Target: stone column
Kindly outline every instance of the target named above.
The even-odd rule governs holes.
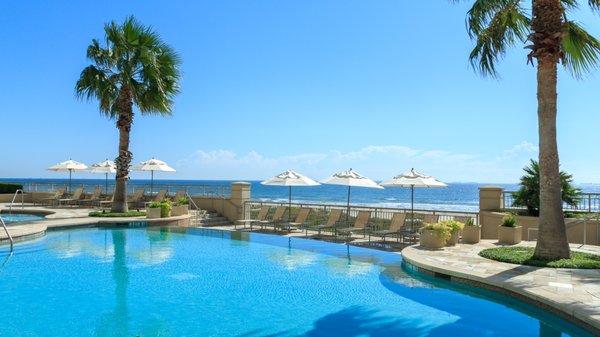
[[[496,211],[500,210],[504,208],[503,193],[503,188],[499,187],[489,186],[479,187],[479,203],[480,211]]]
[[[503,189],[499,187],[489,186],[479,187],[479,223],[481,227],[481,239],[497,239],[498,235],[498,227],[501,222],[502,216],[495,212],[504,208],[503,195]]]
[[[232,204],[236,206],[236,211],[231,213],[235,213],[235,220],[240,220],[245,218],[245,203],[251,199],[251,184],[246,182],[233,182],[231,185],[231,194],[230,199]]]

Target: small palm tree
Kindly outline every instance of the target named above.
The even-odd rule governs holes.
[[[538,162],[534,160],[531,160],[530,165],[524,168],[525,174],[521,177],[519,190],[513,194],[513,206],[526,207],[528,215],[539,216],[540,192],[540,168]],[[573,176],[563,171],[560,171],[560,176],[562,195],[561,197],[563,202],[572,206],[577,206],[577,201],[581,191],[573,186]]]
[[[93,39],[87,50],[87,57],[94,63],[83,69],[75,88],[78,98],[98,99],[100,112],[114,120],[119,131],[119,140],[118,155],[116,159],[116,185],[112,207],[112,212],[124,212],[128,211],[126,186],[133,153],[129,152],[130,132],[134,116],[133,105],[137,107],[142,115],[152,114],[167,115],[172,114],[173,98],[178,92],[180,58],[150,27],[145,27],[130,16],[121,25],[114,22],[105,25],[105,46],[101,46],[98,40]]]
[[[569,19],[569,12],[577,7],[579,0],[532,0],[528,2],[520,0],[473,0],[473,5],[467,14],[467,25],[469,34],[476,44],[469,57],[474,68],[486,75],[497,76],[496,64],[504,55],[507,49],[518,44],[523,44],[530,50],[526,62],[537,65],[537,88],[539,132],[540,220],[538,239],[534,255],[536,258],[552,260],[570,257],[570,251],[567,240],[562,208],[561,185],[556,134],[557,94],[557,65],[560,63],[576,77],[580,77],[597,65],[600,48],[600,42],[584,30],[579,24]],[[600,11],[600,0],[587,0],[593,10]],[[529,2],[531,7],[526,7]]]

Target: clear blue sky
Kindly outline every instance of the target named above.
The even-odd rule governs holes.
[[[44,168],[69,157],[88,163],[116,157],[117,133],[114,123],[99,115],[96,102],[87,103],[75,100],[73,88],[79,74],[86,65],[85,50],[92,38],[103,38],[103,23],[113,20],[121,21],[130,13],[160,33],[182,56],[182,93],[177,97],[173,118],[136,116],[131,146],[136,162],[155,156],[172,164],[179,172],[159,177],[171,179],[262,179],[290,167],[320,179],[337,170],[350,167],[379,180],[414,167],[447,181],[516,182],[529,157],[536,157],[537,129],[534,68],[526,64],[526,51],[517,46],[498,67],[503,77],[498,81],[479,77],[470,67],[466,58],[472,46],[466,32],[464,19],[468,4],[452,5],[446,0],[416,1],[309,0],[297,1],[237,1],[105,1],[101,2],[43,1],[4,1],[0,6],[1,74],[3,162],[0,166],[0,177],[63,177]],[[599,129],[600,76],[598,71],[579,82],[561,71],[559,89],[559,143],[562,167],[575,175],[577,182],[600,182]],[[583,10],[575,15],[589,30],[600,37],[600,17]]]

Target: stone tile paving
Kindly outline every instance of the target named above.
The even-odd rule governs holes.
[[[472,245],[462,244],[437,250],[429,250],[414,246],[407,247],[401,252],[404,260],[423,269],[452,276],[464,280],[472,281],[497,288],[507,290],[515,295],[533,300],[568,318],[578,320],[600,332],[600,270],[563,269],[523,266],[494,261],[480,257],[478,253],[483,249],[496,246],[493,241],[484,240],[478,244]],[[600,253],[600,247],[592,246],[581,247],[573,244],[572,249],[589,252]],[[525,242],[521,245],[534,245],[530,242]]]

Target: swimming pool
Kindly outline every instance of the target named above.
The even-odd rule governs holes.
[[[90,228],[51,232],[34,242],[17,245],[13,256],[8,255],[5,246],[1,252],[0,289],[4,312],[9,314],[0,327],[0,335],[55,336],[328,336],[538,336],[591,336],[584,331],[554,316],[510,298],[428,277],[402,267],[399,254],[309,240],[257,234],[195,229],[142,228]]]
[[[44,216],[40,215],[32,214],[23,214],[15,213],[11,214],[3,213],[1,215],[3,220],[7,223],[21,222],[30,221],[36,221],[44,219]]]

